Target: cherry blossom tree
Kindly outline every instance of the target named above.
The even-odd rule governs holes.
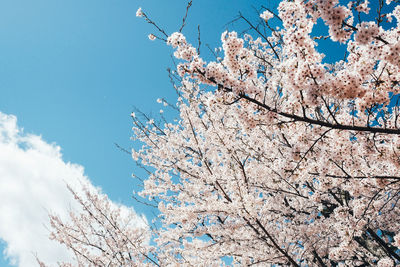
[[[80,211],[74,210],[70,210],[70,221],[64,221],[57,215],[53,213],[50,217],[52,232],[49,238],[55,240],[68,247],[73,252],[75,261],[74,264],[70,263],[59,263],[59,266],[67,267],[72,266],[144,266],[144,263],[151,262],[151,252],[148,245],[149,233],[144,219],[139,217],[130,209],[124,206],[120,206],[110,201],[107,196],[103,194],[93,187],[82,185],[80,192],[68,186],[69,189],[82,209]],[[48,266],[38,258],[38,262],[41,267]]]
[[[223,32],[221,55],[214,60],[203,59],[198,48],[190,44],[182,33],[187,11],[180,31],[168,35],[139,8],[137,15],[158,28],[160,36],[151,33],[149,40],[162,39],[175,49],[174,55],[180,61],[176,71],[170,73],[179,95],[176,108],[179,112],[179,120],[172,122],[158,122],[145,116],[132,114],[135,139],[143,143],[142,149],[131,152],[135,161],[148,171],[148,177],[143,180],[144,190],[138,194],[157,206],[160,213],[158,225],[151,230],[148,238],[143,238],[143,233],[119,227],[120,221],[111,214],[103,217],[87,208],[84,215],[67,226],[55,217],[51,218],[55,231],[53,237],[76,251],[78,259],[88,264],[105,266],[105,258],[112,256],[124,260],[109,266],[145,264],[150,265],[216,266],[231,265],[286,266],[392,266],[400,264],[400,210],[397,203],[400,199],[400,139],[398,94],[400,77],[400,6],[396,1],[378,2],[375,17],[364,15],[372,12],[369,1],[340,3],[336,0],[281,1],[277,11],[266,9],[259,13],[262,24],[254,24],[242,15],[238,17],[252,29],[242,37],[235,32]],[[326,56],[318,48],[319,41],[327,38],[346,47],[346,54],[343,60],[327,64]],[[87,227],[97,221],[101,232],[105,230],[116,240],[111,243],[96,239],[99,232]],[[313,28],[322,23],[328,27],[327,36],[313,36]],[[88,206],[107,202],[92,199]],[[103,223],[112,217],[111,227]],[[97,210],[108,211],[108,206]],[[59,234],[70,231],[69,235]]]

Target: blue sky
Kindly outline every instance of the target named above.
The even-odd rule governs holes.
[[[6,0],[0,2],[0,113],[16,115],[19,126],[24,129],[24,133],[40,136],[46,143],[60,145],[63,161],[81,164],[85,169],[84,173],[113,200],[135,208],[136,212],[148,214],[146,207],[136,204],[131,197],[134,184],[130,177],[136,168],[130,156],[118,150],[113,143],[128,148],[132,147],[130,114],[135,106],[147,113],[157,115],[161,106],[155,102],[157,98],[164,97],[174,102],[175,96],[165,69],[172,66],[171,59],[172,49],[159,41],[151,42],[146,36],[155,29],[134,15],[139,6],[170,34],[179,28],[186,6],[186,1],[138,0],[65,0]],[[250,17],[258,17],[254,7],[265,5],[274,8],[274,3],[268,1],[228,0],[200,0],[193,3],[184,32],[193,43],[197,41],[197,24],[201,26],[202,50],[206,50],[204,43],[216,48],[220,43],[220,35],[227,28],[234,29],[232,25],[225,25],[240,12]],[[0,266],[10,266],[1,258]]]

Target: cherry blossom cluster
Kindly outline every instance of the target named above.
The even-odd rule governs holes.
[[[398,92],[400,43],[397,41],[399,26],[385,30],[374,21],[362,21],[354,26],[352,8],[359,11],[368,9],[368,0],[355,7],[351,2],[348,6],[340,5],[338,1],[319,1],[303,2],[299,1],[282,1],[278,9],[284,28],[274,32],[272,36],[254,39],[248,36],[247,40],[239,38],[235,32],[222,33],[223,60],[207,63],[195,53],[195,49],[185,41],[173,44],[177,49],[177,58],[192,58],[179,66],[178,71],[181,76],[187,74],[205,84],[221,85],[227,92],[233,92],[237,95],[245,94],[259,101],[275,100],[275,88],[280,88],[285,96],[280,99],[281,111],[315,117],[314,108],[304,110],[305,105],[322,107],[321,112],[331,113],[326,107],[330,105],[329,101],[353,101],[357,110],[373,109],[377,105],[390,103],[389,94]],[[317,50],[318,43],[312,35],[312,30],[320,16],[329,27],[329,35],[332,39],[347,44],[346,59],[329,64],[324,62],[325,55]],[[392,16],[398,19],[399,8],[395,7],[387,16]],[[347,108],[352,105],[340,105],[339,110],[344,113],[353,112]],[[366,124],[365,116],[360,116],[354,123]],[[329,96],[328,102],[321,98]]]
[[[75,262],[71,263],[67,262],[59,263],[59,266],[67,267],[76,266],[152,266],[150,258],[148,257],[150,248],[148,245],[150,234],[143,218],[139,219],[133,210],[114,204],[106,196],[95,190],[90,190],[87,188],[83,188],[84,195],[79,194],[69,187],[75,198],[79,203],[82,209],[81,211],[74,210],[70,212],[70,220],[67,222],[56,215],[50,215],[50,221],[52,229],[50,238],[56,240],[70,249],[73,253]],[[38,260],[41,267],[48,266]]]
[[[395,247],[399,234],[400,226],[397,220],[400,211],[395,203],[399,200],[397,170],[400,164],[392,145],[399,144],[398,136],[374,135],[360,132],[354,141],[348,133],[299,123],[279,122],[275,116],[261,110],[255,115],[254,105],[245,103],[226,105],[216,93],[201,91],[200,87],[189,80],[184,80],[181,88],[180,123],[165,125],[161,134],[152,120],[150,127],[143,128],[135,119],[135,137],[144,142],[146,146],[133,154],[141,163],[157,169],[145,182],[142,196],[160,200],[158,205],[164,227],[156,240],[159,245],[183,264],[222,264],[221,259],[228,256],[235,264],[289,264],[292,259],[297,264],[314,265],[319,259],[325,264],[332,262],[354,266],[366,263],[381,266],[396,262],[396,258],[381,247],[381,241]],[[379,237],[376,229],[384,229],[386,234]],[[396,241],[391,244],[390,238]]]
[[[336,261],[341,264],[356,265],[365,263],[383,266],[400,261],[392,246],[398,246],[392,239],[399,234],[399,225],[395,219],[399,214],[396,202],[399,197],[396,169],[400,167],[399,152],[398,107],[390,108],[389,104],[398,90],[399,73],[398,54],[399,24],[387,30],[374,21],[362,21],[355,25],[352,11],[369,13],[369,3],[341,5],[338,1],[321,1],[282,1],[278,9],[284,29],[275,31],[271,37],[254,39],[248,36],[243,40],[234,32],[222,34],[223,59],[208,63],[195,57],[203,65],[191,69],[192,62],[183,63],[188,67],[179,73],[193,82],[218,85],[218,91],[208,99],[201,105],[205,110],[196,112],[203,115],[199,124],[187,114],[196,107],[192,106],[181,116],[192,121],[189,125],[195,133],[196,144],[203,143],[202,148],[195,149],[206,161],[198,159],[195,164],[204,166],[206,175],[213,177],[223,171],[212,167],[216,165],[222,170],[225,166],[231,168],[218,178],[214,190],[229,203],[237,203],[233,220],[239,222],[264,237],[278,232],[286,239],[279,239],[291,254],[287,255],[275,247],[274,255],[280,255],[283,262],[288,263],[300,253],[305,261],[316,262]],[[324,62],[325,55],[317,50],[317,40],[311,35],[318,18],[322,18],[329,28],[328,34],[332,40],[344,43],[347,47],[346,59],[330,64]],[[215,128],[214,137],[199,129],[199,125],[211,125]],[[182,212],[182,205],[165,210],[171,216],[178,209]],[[253,190],[240,179],[240,172],[244,181],[253,179]],[[399,8],[395,7],[389,16],[397,17]],[[377,230],[385,230],[385,234],[380,236],[376,234]],[[231,177],[233,184],[221,177]],[[220,119],[225,126],[216,126]],[[265,20],[269,12],[260,16]],[[209,147],[219,143],[218,149]],[[228,130],[237,127],[237,133]],[[207,153],[214,150],[218,156]],[[214,184],[209,179],[204,184]],[[184,140],[190,139],[190,131]],[[270,156],[264,155],[262,151],[267,151]],[[251,174],[257,169],[260,174]],[[188,173],[193,173],[193,165]],[[274,243],[275,237],[268,240]],[[192,197],[190,203],[196,203]],[[231,155],[229,160],[225,154]]]
[[[269,20],[275,16],[268,10],[266,10],[261,14],[260,15],[260,16],[263,20],[267,22]]]

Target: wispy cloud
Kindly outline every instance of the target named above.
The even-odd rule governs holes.
[[[48,212],[58,214],[63,218],[67,218],[67,214],[72,209],[79,207],[66,187],[66,182],[77,191],[84,184],[95,190],[93,186],[84,174],[84,168],[80,165],[63,161],[59,146],[45,142],[40,136],[29,134],[24,134],[22,129],[17,126],[17,118],[12,115],[7,115],[0,112],[0,238],[6,242],[6,249],[4,253],[11,263],[23,267],[36,266],[35,255],[45,262],[57,262],[70,259],[71,255],[65,248],[54,241],[49,241]],[[137,224],[143,226],[143,221],[138,217]]]

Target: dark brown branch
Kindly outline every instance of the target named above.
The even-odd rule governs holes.
[[[362,132],[378,133],[391,134],[400,134],[400,130],[398,129],[378,128],[366,126],[358,126],[338,124],[334,124],[327,122],[317,120],[306,117],[279,111],[278,110],[260,102],[259,101],[248,96],[244,94],[239,94],[242,98],[263,108],[267,110],[275,113],[286,118],[292,119],[296,121],[305,122],[314,125],[318,125],[324,127],[341,130],[357,131]]]
[[[200,54],[201,41],[200,32],[200,26],[199,24],[197,28],[198,30],[198,43],[197,52],[199,56]]]
[[[232,202],[231,198],[230,198],[222,187],[218,181],[217,179],[215,183],[216,183],[216,184],[220,189],[224,195],[225,199],[229,201],[230,202]]]
[[[379,175],[367,176],[350,176],[348,175],[344,176],[328,174],[325,174],[324,176],[332,178],[345,179],[387,179],[400,180],[400,176]],[[316,172],[309,172],[310,175],[314,175],[318,176],[321,175],[320,173]]]
[[[389,245],[383,240],[370,228],[368,228],[367,231],[367,233],[371,235],[371,236],[385,251],[388,255],[389,256],[394,258],[399,261],[400,261],[400,256],[396,253],[394,248],[393,247],[389,247]]]
[[[356,27],[351,25],[344,21],[343,20],[342,24],[347,27],[348,27],[355,32],[359,31],[358,30]],[[385,40],[380,36],[374,36],[373,38],[382,42],[387,45],[390,43]]]
[[[268,44],[274,53],[278,60],[280,60],[280,58],[274,47],[267,37],[264,35],[248,20],[240,13],[239,14],[240,18],[241,18],[254,30],[261,36],[264,38],[264,39]]]
[[[161,33],[167,38],[168,38],[168,36],[165,31],[161,28],[153,21],[144,13],[142,13],[145,20],[150,24],[151,24],[156,27],[157,30]],[[166,42],[168,40],[158,37],[160,39]]]
[[[179,32],[182,32],[183,29],[186,24],[186,20],[187,18],[188,12],[192,4],[192,0],[190,0],[187,5],[186,10],[186,12],[183,18],[181,28],[180,26]]]
[[[273,244],[276,249],[286,257],[293,266],[300,267],[292,257],[285,251],[280,247],[269,233],[257,218],[256,221],[257,224],[262,230],[268,238]]]
[[[327,122],[309,118],[305,116],[301,116],[280,111],[276,108],[273,108],[264,103],[261,102],[243,93],[239,93],[239,97],[257,105],[258,107],[263,108],[268,111],[272,112],[283,117],[294,120],[292,122],[305,122],[313,125],[317,125],[333,129],[363,132],[377,133],[390,134],[396,134],[396,135],[400,134],[400,129],[386,128],[382,128],[366,126],[360,126],[339,124],[335,124]],[[219,89],[222,89],[227,92],[232,92],[232,89],[226,87],[216,82],[215,79],[206,77],[204,72],[197,70],[197,72],[213,83],[218,86]]]
[[[323,267],[327,267],[321,258],[314,249],[312,252],[312,253],[314,256],[314,257],[317,261],[319,265],[319,266]]]

